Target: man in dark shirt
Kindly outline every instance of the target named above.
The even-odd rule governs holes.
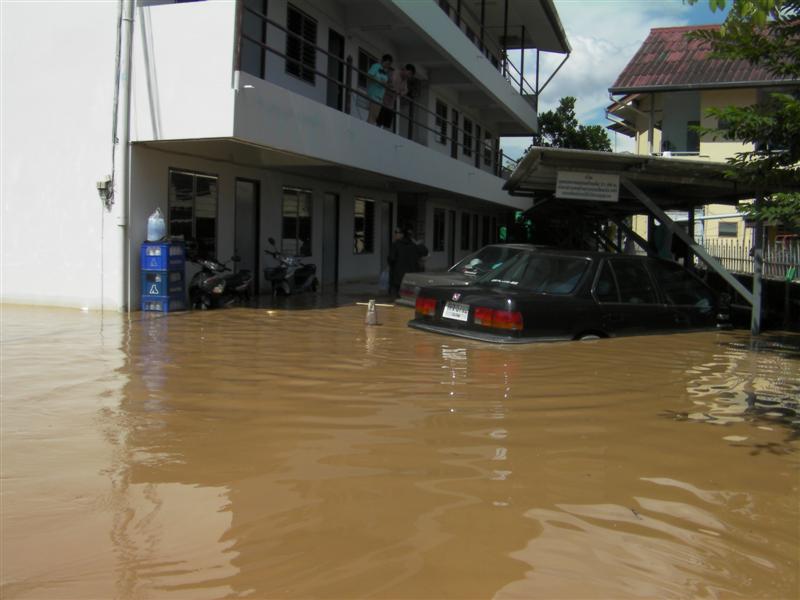
[[[415,272],[419,270],[419,264],[421,257],[421,249],[415,242],[412,237],[413,233],[410,227],[407,227],[402,230],[395,230],[395,234],[396,238],[390,250],[388,259],[390,271],[389,282],[389,294],[397,297],[404,274],[408,272]]]

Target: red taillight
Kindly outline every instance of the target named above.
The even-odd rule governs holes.
[[[521,331],[523,327],[523,322],[521,313],[518,311],[507,311],[495,310],[492,314],[492,326],[496,329],[502,329],[516,331]]]
[[[415,310],[418,315],[429,316],[435,316],[436,308],[436,300],[432,298],[417,297],[415,305]]]
[[[473,314],[473,320],[475,324],[496,329],[515,331],[521,331],[523,328],[523,321],[521,313],[517,311],[496,310],[482,307],[475,307]]]
[[[476,307],[473,314],[474,314],[473,318],[476,325],[480,325],[488,327],[492,327],[492,309],[488,308],[480,307]]]

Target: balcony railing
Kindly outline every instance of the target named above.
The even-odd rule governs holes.
[[[353,116],[353,104],[363,104],[368,106],[371,101],[366,92],[353,83],[354,79],[370,80],[388,89],[386,85],[371,78],[368,73],[354,65],[352,55],[343,58],[309,42],[251,6],[252,2],[238,1],[238,40],[235,61],[235,70],[243,70],[262,79],[267,79],[265,54],[270,54],[284,60],[286,65],[294,65],[293,71],[302,73],[304,78],[313,80],[318,76],[336,90],[337,102],[331,107]],[[429,132],[437,142],[449,147],[451,156],[455,158],[471,156],[474,166],[500,177],[508,178],[518,162],[503,154],[497,137],[485,138],[485,132],[479,132],[477,127],[472,131],[467,131],[455,120],[443,118],[411,97],[397,97],[394,107],[393,133],[426,146],[414,136],[419,132]],[[284,52],[270,44],[271,32],[281,32],[291,43],[292,47],[302,47],[301,55],[313,56],[313,61],[289,56]],[[243,65],[243,55],[253,56],[254,49],[261,54],[257,70],[251,65]],[[316,70],[316,52],[327,57],[328,73]],[[330,64],[337,66],[331,70]]]
[[[519,93],[533,98],[535,107],[540,92],[535,85],[531,84],[524,76],[524,51],[520,53],[521,64],[519,68],[509,57],[507,49],[493,36],[489,32],[489,28],[482,24],[484,20],[459,0],[438,0],[439,6],[465,35],[487,58],[493,65]],[[508,26],[501,35],[507,34],[511,28],[519,27],[521,36],[524,40],[525,30],[524,24],[519,26]]]

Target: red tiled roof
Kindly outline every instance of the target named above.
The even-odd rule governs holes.
[[[717,29],[720,25],[704,25],[661,28],[654,28],[609,90],[613,93],[626,93],[658,89],[679,89],[729,87],[733,84],[761,84],[780,80],[763,69],[743,60],[709,58],[710,48],[703,41],[687,39],[685,34],[690,31],[705,29]]]

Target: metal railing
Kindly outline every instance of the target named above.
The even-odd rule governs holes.
[[[439,6],[465,35],[484,55],[514,88],[519,90],[520,94],[529,95],[535,98],[538,96],[538,90],[524,76],[524,63],[518,68],[509,58],[506,48],[487,31],[494,28],[481,25],[484,19],[474,14],[470,8],[459,0],[438,0]],[[515,26],[520,28],[521,35],[524,39],[525,30],[524,26]],[[524,52],[520,54],[524,62]],[[477,31],[473,31],[471,27],[475,27]]]
[[[763,277],[768,279],[783,280],[791,268],[795,268],[795,280],[800,276],[800,240],[794,240],[769,244],[764,247]],[[752,246],[737,240],[709,240],[703,244],[707,251],[718,260],[725,268],[733,273],[753,275],[753,263]]]
[[[499,137],[493,136],[488,143],[481,128],[480,136],[476,135],[477,128],[467,132],[467,139],[473,138],[469,145],[464,145],[465,129],[449,117],[443,123],[440,115],[409,97],[397,97],[393,108],[395,117],[393,125],[394,133],[413,141],[420,142],[414,139],[417,131],[425,131],[432,135],[433,139],[450,147],[450,154],[455,158],[470,156],[475,167],[492,173],[499,177],[508,178],[518,162],[504,155],[499,146]],[[369,105],[372,101],[365,91],[352,83],[361,76],[367,80],[382,86],[386,90],[390,89],[387,85],[370,77],[368,73],[354,65],[352,55],[343,58],[313,44],[314,50],[338,64],[337,72],[341,74],[341,79],[320,71],[299,59],[290,56],[270,44],[270,30],[280,32],[308,46],[313,45],[297,34],[250,7],[241,0],[237,4],[239,12],[237,42],[234,69],[242,70],[241,60],[243,40],[253,44],[265,52],[281,58],[287,63],[295,64],[304,72],[313,71],[314,77],[319,77],[338,87],[338,93],[342,98],[340,111],[353,115],[354,98],[357,104],[359,99]],[[241,23],[246,13],[260,20],[263,26],[263,41],[248,35]],[[266,79],[266,59],[260,74],[250,73]],[[401,120],[405,122],[405,128],[401,127]]]

